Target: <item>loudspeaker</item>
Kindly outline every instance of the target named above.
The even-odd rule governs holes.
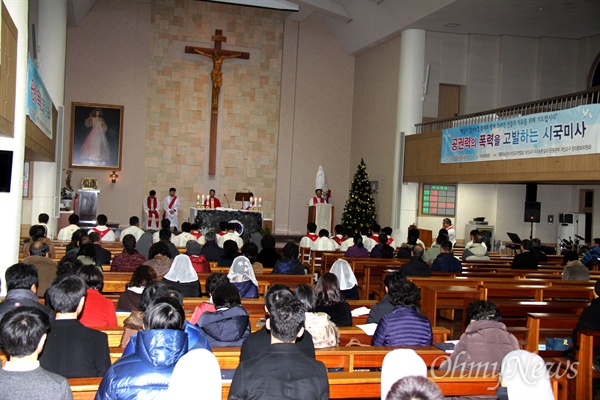
[[[524,222],[532,222],[539,223],[541,214],[541,202],[536,202],[526,201],[525,204]]]

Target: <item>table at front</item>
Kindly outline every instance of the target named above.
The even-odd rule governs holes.
[[[432,327],[436,326],[436,321],[438,305],[447,308],[462,308],[463,312],[463,331],[465,327],[464,323],[466,319],[466,308],[470,302],[483,299],[483,293],[477,289],[465,286],[426,286],[421,288],[421,313],[429,319]]]
[[[193,206],[190,210],[190,215],[194,215],[194,221],[198,224],[200,231],[204,234],[212,229],[215,232],[219,232],[219,224],[223,221],[230,221],[235,220],[240,222],[244,228],[244,232],[249,235],[262,230],[263,218],[263,212],[239,210],[219,208],[220,209],[197,209]]]

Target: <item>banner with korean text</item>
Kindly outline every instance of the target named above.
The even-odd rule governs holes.
[[[53,135],[52,128],[52,100],[30,55],[28,58],[28,77],[27,104],[26,113],[30,118],[51,141]]]
[[[455,163],[558,156],[567,156],[600,153],[600,104],[592,104],[554,112],[540,113],[443,130],[442,137],[441,163]]]

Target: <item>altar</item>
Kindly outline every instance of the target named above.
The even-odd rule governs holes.
[[[256,211],[238,210],[226,208],[206,209],[190,207],[190,220],[198,224],[200,231],[204,234],[212,229],[215,233],[220,231],[219,225],[222,221],[233,222],[237,222],[242,228],[244,234],[251,235],[262,230],[263,222],[263,213]]]

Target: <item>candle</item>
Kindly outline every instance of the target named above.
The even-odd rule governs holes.
[[[206,195],[202,194],[202,202],[203,206],[205,202],[205,196]]]
[[[200,195],[198,193],[197,197],[197,201],[198,203],[200,199]]]
[[[210,207],[211,209],[214,208],[214,202],[213,198],[210,198]]]
[[[252,206],[253,203],[253,197],[251,196],[249,201]]]
[[[261,206],[262,200],[262,199],[260,196],[258,200],[258,205]]]

